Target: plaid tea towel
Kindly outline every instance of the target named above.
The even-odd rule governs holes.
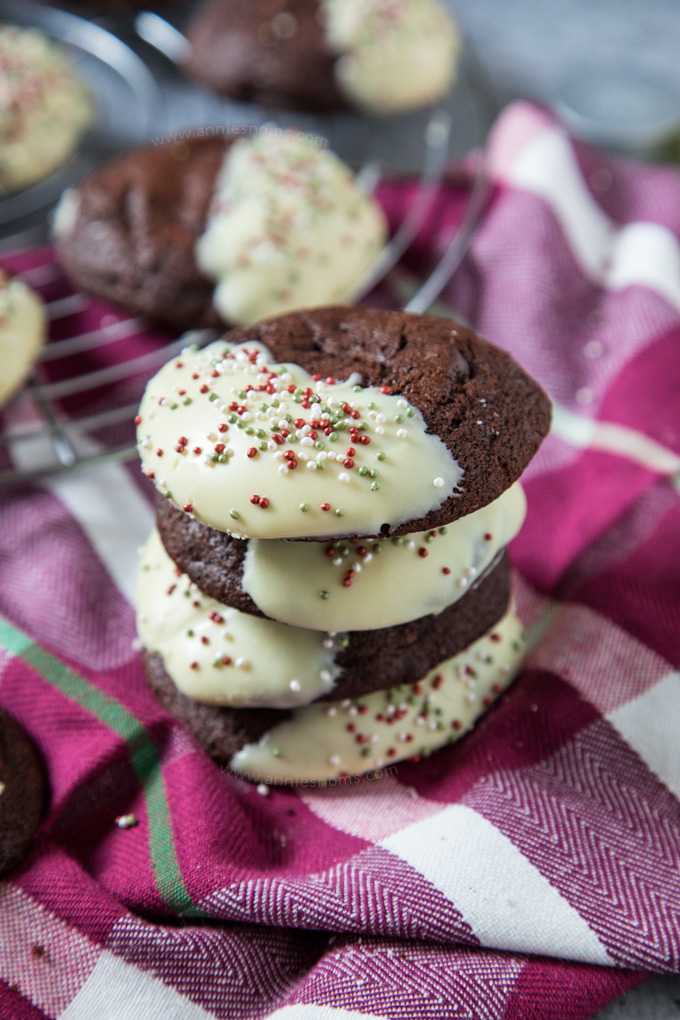
[[[67,1020],[387,1020],[461,1018],[497,1020],[561,1020],[588,1016],[653,972],[678,972],[680,959],[680,496],[680,177],[673,171],[620,162],[575,143],[549,114],[530,104],[506,108],[490,135],[486,157],[492,188],[484,219],[443,300],[518,359],[549,391],[555,406],[553,430],[525,475],[529,517],[513,548],[516,599],[530,638],[522,675],[469,736],[423,761],[403,763],[367,780],[338,787],[260,790],[214,765],[181,727],[157,707],[143,680],[131,606],[138,548],[152,524],[149,493],[135,464],[106,466],[0,494],[0,702],[31,733],[47,764],[51,790],[49,808],[26,861],[0,883],[0,1018]],[[52,304],[55,337],[105,326],[146,351],[168,340],[118,312],[69,295],[47,249],[3,260],[36,284]],[[433,262],[460,211],[461,181],[444,188],[392,288],[403,288]],[[395,183],[382,189],[384,206],[395,219],[409,202],[411,186]],[[25,410],[20,400],[3,414],[5,429],[20,429]],[[14,439],[1,452],[7,464],[33,455]]]

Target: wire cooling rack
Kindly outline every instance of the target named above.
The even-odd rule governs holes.
[[[219,334],[204,330],[179,337],[74,291],[48,247],[9,253],[0,263],[36,289],[44,299],[50,322],[50,338],[27,384],[0,415],[0,486],[14,485],[107,462],[130,460],[136,456],[133,420],[147,379],[163,364],[189,343],[205,344]],[[294,126],[325,135],[331,147],[357,166],[351,150],[361,151],[363,159],[357,175],[366,190],[373,191],[401,166],[393,159],[401,138],[418,157],[420,171],[415,181],[408,208],[363,282],[363,296],[384,285],[387,275],[412,245],[433,205],[449,159],[482,145],[492,112],[484,88],[484,76],[468,56],[453,94],[425,115],[410,116],[402,121],[332,118],[310,122],[280,114],[275,121],[282,127]],[[463,210],[432,269],[408,300],[395,302],[410,311],[423,312],[431,306],[462,259],[483,208],[487,184],[481,159],[471,171],[471,184],[466,190]]]

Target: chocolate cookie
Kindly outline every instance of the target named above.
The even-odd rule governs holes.
[[[149,318],[166,322],[178,329],[219,324],[219,318],[212,305],[214,283],[201,272],[195,258],[196,243],[204,230],[218,172],[231,139],[223,137],[206,137],[140,149],[103,166],[85,179],[74,191],[66,193],[58,210],[55,225],[58,255],[69,277],[79,289]]]
[[[179,328],[215,325],[220,321],[245,325],[294,308],[355,299],[387,238],[387,222],[378,204],[360,188],[349,168],[315,137],[269,126],[235,137],[193,137],[181,142],[141,149],[95,172],[73,191],[65,193],[54,217],[58,251],[69,276],[78,287],[130,310]]]
[[[454,657],[437,664],[425,674],[394,687],[332,701],[318,701],[292,710],[234,709],[198,704],[178,692],[159,657],[145,653],[145,671],[156,698],[170,713],[186,725],[209,754],[251,780],[279,784],[320,782],[337,777],[354,775],[419,754],[426,754],[461,737],[511,682],[519,666],[523,649],[522,627],[513,611],[508,611],[495,626]]]
[[[455,79],[460,49],[460,36],[446,8],[439,0],[401,0],[398,4],[375,0],[285,0],[206,0],[187,27],[190,49],[184,65],[189,75],[219,92],[240,100],[250,100],[269,106],[314,111],[340,110],[348,105],[383,115],[427,106],[447,93]]]
[[[144,666],[147,679],[158,702],[167,712],[186,726],[192,733],[206,752],[215,759],[226,762],[246,744],[259,739],[266,731],[289,715],[287,711],[261,708],[257,709],[227,709],[199,703],[181,693],[170,678],[160,657],[144,651]]]
[[[26,851],[40,820],[44,804],[45,788],[43,768],[36,750],[25,732],[4,710],[0,709],[0,874],[8,871],[20,862]]]
[[[325,111],[343,109],[347,104],[335,78],[335,55],[329,48],[319,14],[319,0],[209,0],[202,5],[187,27],[190,50],[183,67],[190,76],[215,90],[238,100],[253,101],[269,107],[291,107],[302,110]]]
[[[481,508],[499,497],[521,474],[550,427],[550,399],[507,353],[495,347],[463,325],[445,318],[376,309],[333,307],[287,314],[247,329],[232,330],[221,343],[167,366],[150,383],[138,416],[140,452],[144,468],[174,503],[216,529],[256,538],[318,538],[400,535],[438,528]],[[298,365],[324,388],[318,405],[314,394],[296,404],[283,383],[268,382],[269,392],[252,391],[241,403],[233,400],[228,375],[223,380],[215,366],[236,345],[263,344],[274,360],[264,367],[276,375],[276,365]],[[255,428],[241,419],[276,400],[275,415],[287,397],[292,426],[250,447]],[[327,457],[335,442],[346,471],[325,465],[324,473],[299,470],[296,475],[278,482],[277,471],[285,471],[286,459],[297,465],[301,456]],[[320,406],[337,393],[356,396],[357,411],[345,399],[332,414],[334,426],[322,411],[316,430],[305,407]],[[420,471],[431,509],[423,515],[406,516]],[[311,428],[317,444],[297,455],[289,437],[293,428],[300,445]],[[213,465],[227,447],[244,444],[243,454],[222,457],[230,463]],[[309,497],[312,483],[329,499],[318,504]],[[387,410],[371,420],[369,408],[381,399]],[[179,386],[184,395],[180,406],[171,397]],[[338,380],[360,379],[356,386],[339,385]],[[253,509],[251,494],[267,498]],[[434,457],[432,469],[425,458],[426,445]],[[406,460],[412,435],[421,446],[411,446],[411,460]],[[203,478],[201,498],[194,498],[199,478]],[[206,435],[216,435],[206,451]],[[182,439],[177,457],[171,452]]]

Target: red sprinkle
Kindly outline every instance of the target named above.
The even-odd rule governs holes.
[[[199,665],[197,661],[192,661],[189,665],[191,669],[195,670],[199,668]]]
[[[358,744],[362,744],[366,743],[366,737],[363,733],[359,733],[356,737],[355,739]]]
[[[134,419],[134,423],[135,425],[139,425],[141,423],[142,419],[140,415],[136,415]]]
[[[162,457],[163,455],[163,451],[160,447],[156,450],[156,454],[158,457]]]
[[[347,457],[354,457],[356,453],[356,450],[352,447],[351,446],[345,451]]]
[[[349,457],[343,461],[343,466],[348,469],[354,468],[355,464],[355,463],[353,459]]]
[[[321,506],[321,510],[324,511],[329,511],[331,507],[332,506],[328,503],[322,503]]]
[[[251,495],[250,500],[251,504],[255,505],[259,504],[260,498],[259,494],[255,494]]]
[[[492,686],[492,691],[497,694],[500,694],[503,690],[503,689],[502,685],[498,683],[494,683]]]
[[[451,727],[455,730],[460,730],[462,725],[461,721],[457,719],[454,719],[451,724]]]
[[[199,446],[195,446],[197,447],[194,447],[192,452],[196,455],[200,455],[202,452],[202,448]]]
[[[348,732],[353,733],[356,731],[356,724],[352,723],[349,723],[346,728]]]
[[[439,674],[433,678],[432,683],[432,687],[435,689],[440,689],[444,683],[444,679],[443,675]]]
[[[429,551],[425,548],[421,548],[420,550],[419,548],[418,554],[421,558],[425,558],[429,555]]]
[[[220,443],[215,444],[214,448],[215,452],[219,454],[223,453],[225,448],[225,444],[220,442]]]
[[[207,384],[202,384],[198,390],[202,393],[206,393],[210,390]]]
[[[495,632],[491,634],[491,640],[496,643],[498,643],[502,641],[502,637],[500,633],[496,632]]]
[[[193,512],[193,504],[190,502],[188,502],[183,505],[183,509],[186,513],[190,513]]]
[[[147,473],[147,477],[150,479],[154,479],[155,477],[155,473],[153,470],[149,470]]]
[[[442,574],[446,575],[450,575],[452,570],[448,567],[443,567],[442,570]]]
[[[360,437],[359,442],[363,445],[368,445],[371,443],[371,439],[369,436],[365,435]]]
[[[262,509],[266,509],[270,505],[269,502],[268,498],[264,497],[259,498],[259,504],[258,504]]]
[[[380,387],[380,392],[385,394],[389,394],[392,392],[390,386],[384,385],[384,386]]]
[[[485,533],[484,538],[487,542],[493,540],[493,535],[490,533]]]
[[[220,423],[218,426],[218,430],[220,433],[224,433],[228,431],[229,427],[226,423]]]
[[[252,447],[248,449],[247,454],[248,458],[253,458],[257,455],[258,451],[256,447]]]

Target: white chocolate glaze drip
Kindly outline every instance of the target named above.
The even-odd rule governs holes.
[[[467,650],[440,664],[417,683],[338,702],[319,702],[295,710],[292,717],[269,730],[257,744],[247,745],[231,759],[231,767],[248,779],[264,783],[318,781],[358,774],[413,756],[425,755],[463,735],[511,682],[519,667],[524,643],[521,622],[511,610],[490,632],[469,646]]]
[[[346,640],[344,635],[331,636],[320,632],[293,627],[238,612],[206,596],[176,568],[163,547],[158,532],[154,529],[142,551],[136,600],[138,633],[146,649],[161,656],[168,674],[183,693],[196,701],[217,705],[287,708],[306,704],[330,692],[339,671],[333,660],[336,653]]]
[[[366,274],[388,237],[385,217],[376,202],[361,191],[348,167],[318,142],[297,133],[269,130],[253,139],[239,139],[227,149],[205,231],[197,245],[197,261],[208,277],[217,281],[214,303],[226,322],[242,325],[298,308],[353,301]]]
[[[23,382],[28,375],[39,350],[46,338],[46,318],[43,304],[38,295],[19,279],[11,279],[0,271],[0,406],[4,403]]]
[[[391,113],[416,108],[432,102],[446,93],[454,81],[461,46],[459,33],[451,17],[438,0],[321,0],[329,45],[340,55],[336,67],[336,74],[341,88],[353,103],[381,113]]]
[[[243,588],[265,615],[292,625],[325,630],[369,630],[402,624],[430,614],[437,614],[460,599],[520,529],[526,513],[526,498],[518,482],[490,504],[442,528],[391,539],[345,540],[328,543],[250,540],[244,563]]]
[[[138,417],[138,447],[143,469],[172,503],[210,526],[239,537],[272,538],[330,537],[344,534],[377,535],[385,524],[394,527],[420,517],[438,507],[461,483],[462,471],[440,438],[426,432],[421,412],[387,387],[362,387],[356,380],[339,381],[314,377],[298,366],[277,364],[261,344],[232,346],[222,339],[199,351],[189,348],[159,371],[147,386]]]

